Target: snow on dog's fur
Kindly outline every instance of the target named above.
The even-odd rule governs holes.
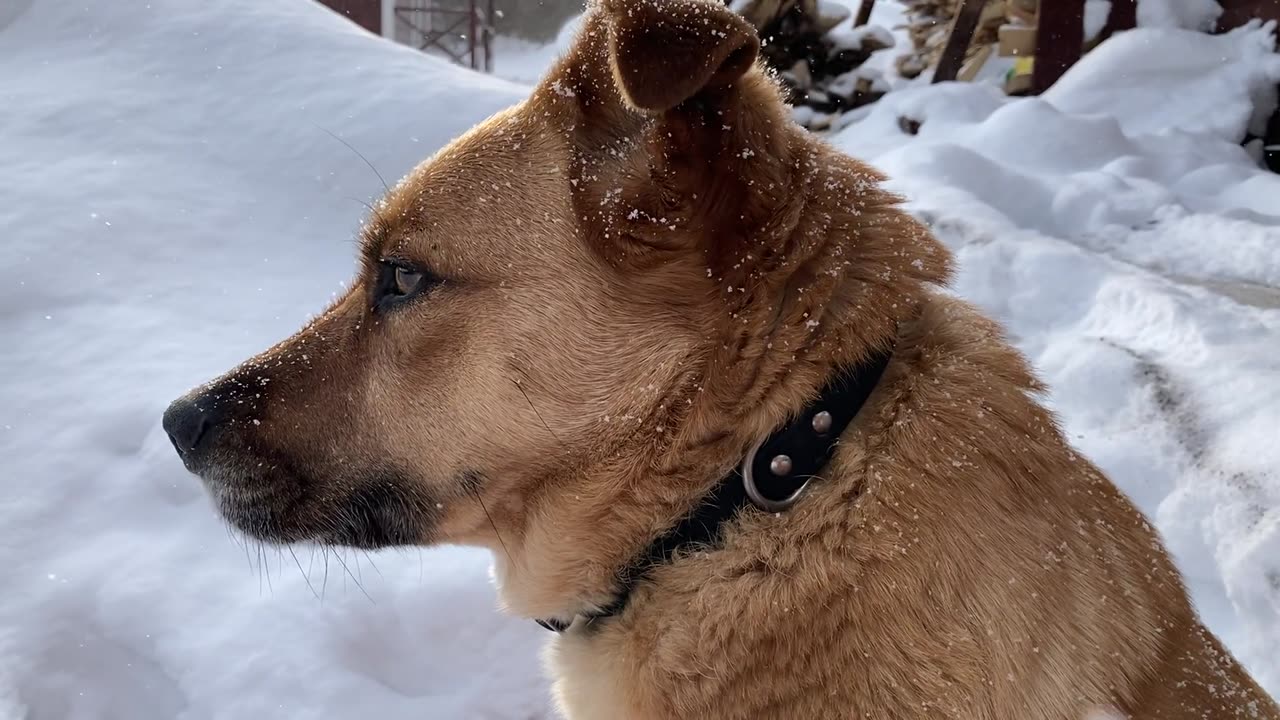
[[[786,513],[741,512],[719,544],[657,568],[636,589],[624,613],[556,636],[548,653],[558,701],[569,718],[945,717],[1078,719],[1103,706],[1133,718],[1280,717],[1275,706],[1197,620],[1175,569],[1148,523],[1094,466],[1071,450],[1036,396],[1042,388],[993,323],[938,290],[950,272],[947,252],[882,189],[877,172],[834,151],[790,122],[775,85],[755,64],[758,42],[749,24],[717,3],[694,0],[608,0],[591,8],[576,44],[525,103],[484,123],[418,168],[388,194],[366,231],[364,265],[350,292],[301,332],[175,405],[168,427],[203,412],[183,457],[205,479],[225,516],[245,531],[270,541],[317,541],[369,547],[417,543],[474,543],[494,549],[505,607],[520,616],[568,620],[614,599],[620,570],[704,497],[751,446],[803,406],[835,371],[892,347],[892,363],[819,481]]]

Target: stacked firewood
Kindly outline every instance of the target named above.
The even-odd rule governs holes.
[[[952,23],[964,0],[902,0],[909,22],[907,29],[913,46],[912,50],[899,56],[897,60],[899,74],[905,77],[914,78],[937,63],[948,37]],[[979,24],[968,47],[966,60],[998,40],[998,28],[1007,22],[1004,0],[986,0]]]
[[[893,36],[882,28],[874,26],[851,27],[849,10],[846,6],[821,0],[724,0],[729,6],[754,24],[763,40],[761,54],[770,67],[777,71],[788,91],[790,103],[795,107],[809,109],[796,115],[806,125],[811,120],[827,123],[831,116],[877,100],[888,88],[877,72],[861,67],[873,52],[893,46]]]

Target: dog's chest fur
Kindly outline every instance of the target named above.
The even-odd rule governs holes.
[[[645,717],[630,696],[624,661],[606,647],[608,643],[594,637],[579,635],[575,633],[555,638],[547,649],[545,660],[549,672],[555,679],[553,691],[558,706],[573,720],[631,720]]]
[[[1049,415],[1032,398],[1038,387],[1020,358],[1000,338],[994,325],[957,301],[937,296],[927,300],[919,320],[907,327],[885,379],[843,440],[841,452],[804,501],[782,516],[749,511],[731,529],[722,548],[679,558],[638,589],[625,615],[557,637],[548,652],[557,701],[570,719],[663,718],[851,717],[1080,718],[1099,708],[1131,706],[1176,652],[1200,668],[1217,650],[1211,638],[1175,649],[1177,642],[1203,632],[1183,599],[1179,578],[1142,518],[1096,469],[1067,446]],[[1182,698],[1188,708],[1205,707],[1211,700],[1188,689]],[[1219,682],[1246,688],[1247,677],[1219,672]]]

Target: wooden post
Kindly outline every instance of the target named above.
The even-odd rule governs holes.
[[[478,30],[478,20],[477,15],[478,11],[477,0],[470,0],[468,4],[468,14],[469,18],[468,37],[467,39],[470,52],[470,67],[474,70],[481,70],[480,58],[478,57],[479,41],[477,36]]]
[[[1136,11],[1137,7],[1137,0],[1112,0],[1108,18],[1097,39],[1100,43],[1116,32],[1128,30],[1135,28],[1137,23]]]
[[[961,68],[970,43],[979,23],[986,0],[964,0],[954,19],[950,33],[939,60],[933,79],[933,83],[955,80]],[[1046,0],[1046,4],[1063,0]],[[1082,7],[1084,0],[1080,0]]]
[[[1137,0],[1113,0],[1107,24],[1111,26],[1112,32],[1133,29],[1137,26]]]
[[[859,27],[867,24],[874,8],[875,0],[861,0],[860,6],[854,22],[853,27]]]
[[[1032,82],[1032,94],[1039,94],[1045,91],[1065,73],[1081,56],[1084,42],[1083,29],[1085,0],[1040,0],[1036,46]]]
[[[1250,19],[1275,20],[1280,21],[1280,0],[1220,0],[1223,11],[1219,17],[1216,32],[1221,33],[1244,24]]]
[[[494,34],[496,21],[495,6],[494,0],[488,0],[485,19],[485,27],[483,40],[484,58],[484,69],[486,73],[491,73],[493,69],[493,59],[492,38]]]
[[[338,13],[343,15],[356,24],[375,34],[383,34],[383,10],[378,0],[321,0],[321,3]]]

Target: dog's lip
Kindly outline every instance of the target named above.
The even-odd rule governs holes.
[[[278,507],[279,499],[266,492],[256,496],[228,488],[214,486],[206,482],[206,487],[219,516],[239,531],[260,542],[282,546],[299,543],[324,541],[323,533],[318,530],[308,531],[301,523],[289,522],[288,518],[295,516],[297,511]]]
[[[204,464],[199,462],[198,459],[189,454],[181,454],[179,456],[183,466],[189,473],[199,478],[203,481],[205,480],[203,472],[205,468]]]
[[[389,483],[373,481],[358,484],[357,490],[334,497],[316,494],[307,488],[317,488],[320,483],[283,472],[277,479],[261,472],[262,464],[253,472],[241,467],[211,463],[200,476],[218,514],[232,526],[255,540],[281,546],[302,543],[316,543],[369,550],[420,545],[427,536],[433,520],[411,510],[425,506],[412,492],[398,493],[389,490]]]

